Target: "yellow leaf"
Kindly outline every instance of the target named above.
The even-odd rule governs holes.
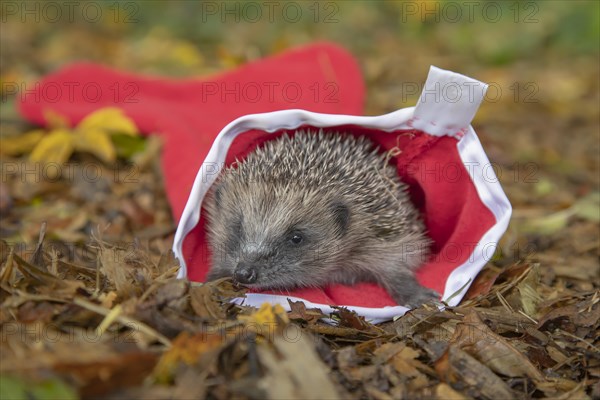
[[[282,327],[289,323],[289,319],[284,309],[281,305],[277,304],[273,306],[268,303],[263,303],[259,310],[248,316],[244,315],[237,316],[245,325],[244,331],[246,334],[253,332],[257,336],[259,340],[267,339],[268,340],[273,340],[274,334]]]
[[[12,156],[31,152],[37,143],[41,140],[44,135],[44,131],[40,130],[34,130],[23,134],[14,136],[7,137],[0,139],[0,153],[6,155]]]
[[[88,130],[104,130],[110,133],[122,133],[132,135],[137,135],[139,132],[133,120],[126,116],[120,108],[108,107],[96,111],[87,116],[78,124],[76,129],[79,131],[84,132]]]
[[[239,319],[246,321],[247,324],[268,325],[274,326],[280,321],[284,323],[290,322],[285,311],[281,305],[277,304],[272,306],[268,303],[263,303],[259,310],[249,316],[239,316]]]
[[[68,130],[62,129],[57,129],[52,131],[41,139],[32,151],[29,158],[33,162],[54,163],[61,164],[67,161],[73,152],[73,135]]]
[[[43,112],[44,118],[47,124],[48,128],[52,130],[57,129],[65,129],[70,127],[70,123],[66,117],[50,109],[44,109]]]
[[[178,42],[172,47],[171,54],[174,60],[188,67],[193,67],[201,65],[203,60],[198,50],[193,44],[186,42]]]
[[[192,335],[184,331],[175,338],[170,349],[162,354],[161,358],[155,367],[153,375],[157,382],[164,383],[171,382],[180,364],[190,365],[203,364],[201,363],[210,364],[207,361],[212,359],[218,355],[224,343],[223,336],[216,334],[209,334],[203,333]]]
[[[74,147],[77,151],[84,151],[92,153],[105,162],[110,163],[116,161],[116,152],[113,144],[107,132],[97,128],[84,130],[73,133]]]

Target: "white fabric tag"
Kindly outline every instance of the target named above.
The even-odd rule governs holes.
[[[410,124],[413,128],[435,136],[449,136],[462,137],[466,132],[485,95],[488,85],[469,77],[450,71],[431,66],[429,74],[411,120]]]

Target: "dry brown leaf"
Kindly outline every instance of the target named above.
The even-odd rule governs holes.
[[[222,283],[225,283],[225,279],[209,282],[204,283],[199,286],[193,285],[190,290],[191,300],[191,305],[194,311],[199,317],[209,320],[227,319],[227,310],[221,305],[229,296],[234,297],[239,297],[244,294],[235,295],[234,292],[229,289],[225,289],[225,292],[222,291]]]
[[[403,342],[395,342],[393,343],[385,343],[376,348],[373,352],[373,362],[377,364],[381,364],[386,363],[393,357],[398,353],[403,350],[407,345]]]
[[[365,390],[368,394],[370,398],[372,398],[376,400],[393,400],[393,398],[391,395],[372,386],[368,385]]]
[[[13,254],[14,263],[15,263],[19,271],[24,275],[27,285],[36,286],[39,293],[48,295],[59,300],[71,298],[76,294],[78,290],[85,287],[84,283],[80,281],[61,279],[35,266],[30,264],[17,255]]]
[[[323,318],[327,318],[320,309],[316,308],[307,309],[305,304],[301,301],[293,301],[288,298],[288,302],[290,306],[290,311],[288,314],[288,318],[291,320],[301,320],[306,322],[309,324],[314,324],[318,321]]]
[[[157,290],[154,298],[155,304],[159,308],[169,307],[175,309],[181,309],[187,305],[187,296],[190,286],[190,282],[185,279],[178,279],[176,280],[171,280],[160,286]]]
[[[349,338],[347,337],[357,338],[362,336],[371,337],[376,337],[381,335],[378,333],[366,332],[358,330],[351,328],[339,327],[331,325],[324,323],[318,323],[313,325],[308,325],[306,328],[310,331],[316,333],[325,335],[329,335],[342,338],[344,337]]]
[[[100,269],[103,275],[105,275],[108,280],[113,283],[116,289],[116,293],[120,296],[128,297],[135,293],[139,292],[141,288],[137,287],[131,278],[131,273],[130,269],[124,262],[126,252],[116,248],[110,248],[102,245],[99,252]]]
[[[438,400],[466,400],[467,398],[460,393],[451,388],[450,386],[444,383],[441,383],[436,386],[435,390],[435,394]]]
[[[435,364],[435,368],[440,378],[441,379],[452,386],[461,386],[466,385],[468,389],[468,393],[472,396],[482,397],[488,399],[512,399],[515,395],[505,383],[487,367],[465,352],[455,345],[451,345],[446,353]]]
[[[213,319],[225,318],[224,311],[214,299],[212,295],[213,294],[211,286],[207,284],[203,284],[202,286],[194,286],[190,289],[191,301],[191,305],[196,314],[202,318]]]
[[[487,267],[482,270],[477,276],[473,283],[472,283],[464,297],[463,301],[466,300],[473,299],[481,295],[484,295],[488,293],[500,275],[501,271],[496,270],[492,268]]]
[[[18,308],[17,320],[20,322],[27,323],[40,322],[48,324],[59,311],[60,313],[60,308],[49,302],[40,302],[28,301]]]
[[[362,331],[374,331],[375,327],[371,324],[367,322],[364,317],[360,316],[354,311],[352,311],[344,307],[336,307],[336,313],[340,318],[339,323],[341,327],[347,327]]]
[[[565,355],[559,350],[556,347],[552,346],[546,346],[546,349],[549,356],[558,364],[564,363],[570,358]]]
[[[479,317],[476,311],[470,309],[465,316],[462,323],[458,324],[456,328],[455,334],[451,342],[468,352],[494,371],[503,375],[513,377],[527,376],[535,381],[543,381],[544,377],[528,359],[505,339],[495,333],[484,324]]]
[[[297,398],[306,399],[339,399],[340,397],[328,376],[328,369],[319,358],[306,334],[303,334],[296,341],[288,340],[281,336],[275,336],[272,349],[266,345],[262,345],[257,348],[259,359],[266,369],[268,374],[257,383],[259,387],[264,392],[267,399]]]
[[[120,209],[128,218],[132,222],[135,227],[143,227],[151,225],[154,223],[154,215],[150,213],[143,209],[135,199],[131,198],[126,198],[121,201],[121,205]]]
[[[425,369],[422,363],[415,359],[419,356],[419,352],[409,347],[405,347],[393,357],[392,362],[395,368],[401,375],[406,376],[417,378],[418,377],[423,376],[419,369]]]
[[[56,363],[53,367],[56,372],[67,376],[71,379],[75,380],[80,388],[80,395],[85,398],[100,396],[119,389],[124,388],[141,385],[145,379],[152,370],[157,360],[157,355],[149,352],[136,352],[123,352],[113,355],[111,358],[102,360],[92,359],[85,363],[60,362]]]
[[[550,324],[560,325],[560,320],[572,320],[575,324],[587,327],[596,326],[600,319],[600,303],[597,303],[591,307],[591,310],[587,310],[581,309],[581,307],[577,305],[570,305],[552,309],[543,316],[538,322],[538,329],[547,330]]]
[[[542,297],[538,293],[538,288],[540,279],[539,272],[539,265],[536,264],[532,267],[527,275],[517,286],[518,292],[519,292],[521,305],[524,313],[532,318],[536,317],[538,304],[542,301]]]
[[[547,380],[549,381],[538,384],[538,388],[543,391],[545,395],[553,398],[560,393],[570,392],[576,390],[580,384],[572,380],[563,378],[557,378],[555,377]]]

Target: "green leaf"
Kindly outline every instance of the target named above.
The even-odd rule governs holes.
[[[28,398],[26,390],[27,386],[24,382],[2,375],[4,376],[0,376],[0,400],[27,400]]]
[[[138,136],[133,136],[125,134],[112,134],[111,137],[112,142],[115,147],[118,158],[119,157],[127,159],[131,158],[135,154],[144,151],[146,148],[146,141],[144,137]]]
[[[48,400],[53,399],[70,400],[74,400],[79,398],[75,390],[58,379],[51,379],[38,382],[29,382],[19,378],[2,375],[0,378],[0,400]]]
[[[78,395],[72,388],[68,386],[60,380],[55,379],[53,380],[48,380],[40,383],[36,385],[31,388],[31,393],[34,399],[44,400],[57,399],[65,400],[78,399]]]

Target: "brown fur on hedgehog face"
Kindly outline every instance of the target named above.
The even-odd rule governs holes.
[[[329,275],[342,265],[346,255],[343,251],[343,238],[347,235],[350,217],[348,208],[341,200],[330,194],[327,200],[315,192],[309,193],[299,187],[283,192],[264,186],[255,187],[230,183],[225,178],[212,189],[206,208],[210,219],[209,241],[218,245],[213,249],[213,262],[210,278],[229,276],[251,287],[258,289],[276,288],[287,289],[299,286],[318,286],[326,284]],[[241,201],[247,193],[252,193],[252,201]],[[219,247],[218,238],[226,238]],[[213,217],[219,215],[225,218]]]
[[[352,284],[359,281],[375,281],[385,287],[398,302],[419,302],[434,296],[415,281],[413,271],[424,262],[429,243],[418,215],[394,169],[366,138],[340,134],[309,133],[300,131],[268,142],[235,166],[227,168],[212,187],[204,203],[208,218],[208,239],[213,254],[209,280],[230,276],[239,282],[256,289],[289,289],[297,287],[324,286],[330,283]]]

